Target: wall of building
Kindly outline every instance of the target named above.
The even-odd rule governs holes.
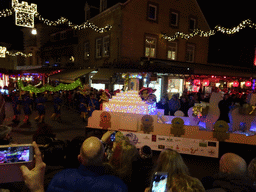
[[[120,52],[121,26],[121,6],[117,5],[103,12],[88,21],[90,22],[101,28],[101,27],[105,27],[107,25],[112,25],[113,28],[108,32],[104,33],[98,33],[93,30],[89,28],[82,30],[78,31],[78,39],[77,58],[77,63],[82,67],[86,67],[97,68],[105,65],[106,66],[114,64],[112,63],[118,60],[120,56]],[[101,38],[108,36],[109,34],[110,40],[110,56],[108,57],[96,58],[96,39]],[[90,56],[88,60],[84,60],[84,46],[85,42],[89,42],[90,46]]]
[[[122,29],[123,35],[121,47],[121,52],[122,56],[131,58],[133,60],[137,60],[145,55],[145,35],[148,34],[157,37],[157,49],[156,58],[163,59],[167,59],[167,40],[162,39],[161,33],[165,33],[170,36],[174,35],[176,31],[177,32],[191,33],[188,31],[189,25],[189,17],[192,16],[197,18],[197,28],[204,30],[209,30],[208,24],[205,20],[203,15],[196,1],[192,0],[192,1],[183,0],[175,1],[164,0],[160,1],[154,0],[149,1],[147,0],[132,0],[128,2],[123,10],[123,20]],[[181,39],[177,39],[178,47],[177,61],[186,61],[186,51],[187,43],[196,44],[195,58],[194,63],[207,63],[208,53],[208,38],[195,37],[188,40]],[[154,3],[158,4],[158,17],[157,22],[148,21],[147,16],[148,2]],[[169,27],[170,17],[170,9],[174,10],[179,12],[179,26],[177,29]]]

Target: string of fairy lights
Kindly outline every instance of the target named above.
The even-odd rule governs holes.
[[[15,23],[17,26],[21,26],[25,27],[34,28],[34,19],[36,18],[45,24],[49,26],[54,26],[66,24],[73,29],[78,30],[89,28],[99,33],[103,33],[107,32],[112,29],[112,25],[107,25],[101,28],[92,23],[88,21],[85,22],[80,25],[76,25],[71,22],[67,18],[63,17],[55,21],[52,21],[43,17],[37,11],[37,5],[32,3],[30,5],[26,2],[22,1],[20,4],[18,0],[12,0],[12,9],[5,9],[0,12],[0,17],[5,17],[13,15],[15,12]],[[169,36],[162,32],[162,38],[170,41],[174,41],[179,38],[187,40],[196,36],[205,37],[209,37],[216,34],[218,32],[231,35],[234,34],[247,27],[251,28],[256,29],[256,24],[248,19],[243,21],[235,27],[231,28],[227,28],[217,25],[213,30],[205,31],[198,29],[196,29],[191,33],[176,32],[173,36]],[[20,56],[29,57],[33,55],[30,53],[26,54],[19,52],[12,54],[6,50],[4,50],[5,52],[4,54],[0,53],[0,57],[6,54],[13,56],[22,55]]]
[[[236,33],[245,28],[248,27],[255,29],[256,29],[256,24],[254,23],[249,19],[242,21],[240,24],[235,27],[231,28],[226,28],[219,25],[215,26],[216,27],[212,30],[208,31],[204,31],[199,29],[195,29],[192,33],[188,34],[181,32],[176,32],[175,35],[171,36],[169,36],[163,33],[161,37],[169,41],[174,41],[179,38],[185,39],[187,40],[196,36],[205,37],[209,37],[216,34],[218,32],[220,32],[224,34],[227,34],[231,35]]]

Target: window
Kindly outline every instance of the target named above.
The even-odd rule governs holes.
[[[88,60],[90,55],[89,50],[90,50],[89,43],[90,42],[85,42],[84,47],[84,59],[87,60]]]
[[[192,31],[196,28],[196,19],[194,18],[190,18],[189,23],[189,30]]]
[[[148,10],[147,19],[151,21],[157,22],[158,7],[158,5],[153,3],[148,3]]]
[[[177,43],[175,42],[170,42],[169,44],[168,42],[167,58],[170,60],[176,60],[177,58]]]
[[[102,38],[98,39],[96,39],[96,58],[101,58],[102,56]]]
[[[156,42],[157,42],[156,38],[150,37],[146,37],[145,42],[145,57],[149,57],[154,58],[156,57]]]
[[[179,14],[177,12],[171,11],[170,16],[170,26],[173,27],[178,27],[178,18]]]
[[[110,53],[110,41],[109,36],[107,36],[103,38],[103,57],[109,57]]]
[[[195,47],[194,45],[190,44],[187,45],[186,57],[186,61],[189,62],[194,62]]]

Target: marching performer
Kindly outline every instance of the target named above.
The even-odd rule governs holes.
[[[100,105],[100,110],[104,109],[103,108],[103,104],[104,102],[108,102],[111,96],[109,92],[106,90],[102,90],[101,88],[100,92],[101,92],[99,101]]]
[[[60,113],[61,115],[61,107],[62,99],[60,98],[58,93],[56,93],[55,92],[53,101],[54,103],[54,112],[51,117],[52,120],[56,120],[60,122],[61,122]]]
[[[24,123],[29,124],[30,124],[29,117],[31,115],[32,111],[31,107],[32,103],[32,99],[30,97],[28,93],[27,92],[24,96],[23,103],[23,109],[25,116],[24,120],[23,121]]]
[[[36,101],[36,108],[38,112],[38,116],[34,119],[37,121],[39,121],[39,123],[40,123],[44,122],[45,110],[45,105],[44,105],[46,101],[46,98],[42,96],[44,95],[40,94],[39,94],[38,98],[37,96],[35,103]]]

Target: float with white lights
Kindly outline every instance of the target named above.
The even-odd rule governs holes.
[[[88,128],[115,130],[123,131],[124,133],[133,135],[137,138],[142,138],[136,145],[140,145],[143,143],[143,139],[148,138],[148,143],[152,145],[154,150],[157,150],[157,147],[162,146],[159,148],[168,147],[167,141],[171,139],[178,138],[184,142],[193,142],[195,141],[214,142],[214,145],[218,147],[218,142],[213,133],[214,125],[219,117],[219,111],[218,104],[222,97],[222,93],[212,93],[209,104],[201,104],[202,109],[208,107],[208,111],[207,115],[193,115],[193,108],[190,108],[188,113],[190,117],[176,116],[164,116],[162,110],[157,110],[154,105],[150,106],[142,100],[137,91],[129,91],[120,93],[113,97],[113,99],[103,105],[103,110],[95,110],[92,114],[92,116],[88,118]],[[230,139],[226,139],[225,142],[237,143],[253,145],[256,145],[256,136],[253,131],[250,131],[250,127],[244,133],[236,132],[238,124],[233,124],[232,119],[237,119],[241,114],[234,113],[237,109],[233,109],[230,114],[233,115],[230,125],[234,131],[227,133]],[[171,130],[172,128],[172,120],[177,117],[183,120],[184,124],[185,134],[181,135],[181,137],[174,137]],[[253,124],[256,118],[244,116],[242,120]],[[143,127],[148,126],[150,131],[146,133]],[[158,142],[157,138],[156,141],[152,143],[153,138],[161,137]],[[102,125],[107,122],[107,127]],[[147,116],[146,120],[142,121]],[[196,107],[200,106],[198,103]]]

